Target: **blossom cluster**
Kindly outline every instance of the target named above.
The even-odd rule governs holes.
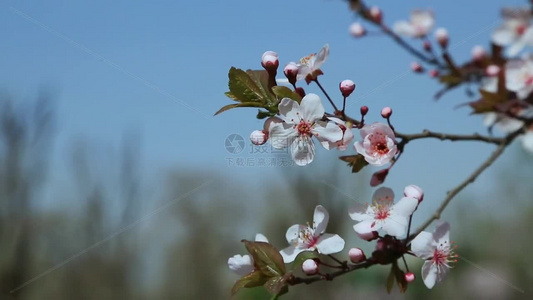
[[[424,260],[421,275],[426,286],[430,288],[445,278],[452,263],[456,261],[457,256],[449,239],[449,223],[440,223],[437,227],[435,234],[423,231],[410,241],[407,235],[410,228],[410,218],[423,200],[424,196],[422,189],[415,185],[409,185],[404,190],[404,195],[400,201],[394,204],[394,193],[390,188],[382,187],[376,190],[372,198],[372,202],[366,204],[356,203],[349,209],[348,216],[358,223],[354,225],[354,232],[362,239],[368,241],[377,240],[376,249],[368,259],[360,248],[350,248],[348,255],[349,260],[355,265],[367,263],[384,263],[391,259],[395,260],[406,254],[412,254]],[[310,252],[320,255],[329,255],[339,253],[345,249],[345,240],[337,234],[326,233],[327,226],[329,221],[329,213],[323,206],[317,205],[314,211],[312,224],[295,224],[289,227],[286,233],[286,238],[289,246],[279,251],[285,264],[293,263],[302,252]],[[259,270],[259,268],[250,255],[236,255],[228,259],[228,265],[230,269],[240,276],[245,276]],[[319,274],[321,267],[331,267],[318,256],[311,256],[314,258],[306,259],[301,263],[302,271],[308,275]],[[268,243],[267,237],[258,233],[254,241]],[[406,282],[413,282],[414,274],[408,271],[405,275]]]
[[[337,149],[343,152],[354,139],[353,129],[356,125],[348,121],[344,121],[335,116],[327,116],[325,109],[319,96],[313,93],[304,95],[300,102],[289,98],[282,98],[278,106],[278,116],[268,118],[265,122],[263,130],[255,130],[250,137],[253,144],[260,145],[270,140],[273,147],[279,149],[290,148],[290,152],[295,163],[300,166],[304,166],[312,162],[315,156],[315,148],[314,139],[326,150]],[[368,163],[377,166],[386,165],[397,153],[396,142],[394,132],[388,125],[381,123],[361,126],[360,130],[362,141],[355,142],[354,147],[357,152],[363,155]],[[308,83],[316,81],[318,76],[323,74],[320,68],[329,55],[329,46],[325,45],[318,53],[302,58],[299,63],[289,62],[283,70],[288,82],[295,85],[297,81],[304,79]],[[348,97],[356,87],[352,80],[344,80],[338,85],[343,97]],[[278,55],[271,51],[266,51],[263,58],[269,53],[277,59]],[[278,83],[286,81],[278,79]]]
[[[474,94],[468,88],[474,84],[479,87],[479,99],[465,103],[472,109],[472,114],[482,115],[490,136],[440,134],[428,131],[412,135],[400,134],[391,123],[392,108],[382,107],[381,116],[386,122],[365,123],[365,118],[370,108],[361,105],[359,119],[347,116],[346,101],[355,90],[355,83],[350,80],[342,80],[338,85],[343,107],[338,107],[318,80],[324,73],[321,69],[330,54],[330,48],[327,44],[316,53],[288,63],[283,68],[284,79],[276,78],[280,64],[278,53],[266,50],[261,59],[262,71],[230,69],[230,91],[225,95],[240,103],[224,106],[218,113],[237,107],[259,107],[257,118],[265,120],[262,129],[251,132],[250,139],[255,146],[269,143],[273,149],[288,149],[295,164],[302,167],[310,164],[315,158],[317,141],[324,149],[344,151],[352,148],[357,154],[339,157],[357,172],[367,165],[389,166],[374,173],[370,181],[371,187],[382,184],[410,141],[427,137],[445,140],[481,141],[498,145],[498,150],[451,193],[447,195],[438,209],[421,228],[411,235],[412,216],[425,198],[422,189],[414,184],[405,187],[402,198],[395,203],[393,190],[386,187],[378,187],[369,203],[356,203],[347,209],[349,217],[354,221],[353,230],[361,240],[376,242],[375,249],[368,257],[360,248],[353,247],[348,250],[347,260],[340,260],[333,255],[344,252],[346,242],[340,235],[326,232],[330,213],[321,205],[316,206],[312,223],[291,225],[285,235],[289,245],[281,250],[271,245],[263,235],[257,234],[255,243],[243,240],[249,254],[232,256],[228,261],[229,268],[242,276],[234,286],[234,292],[241,288],[263,285],[275,296],[285,293],[289,285],[331,279],[335,276],[377,264],[392,265],[387,290],[396,280],[402,292],[417,278],[410,270],[403,255],[412,255],[424,260],[421,275],[424,284],[430,289],[443,280],[458,257],[449,238],[450,224],[438,221],[434,232],[425,232],[425,228],[438,218],[453,197],[472,181],[496,159],[511,142],[520,138],[525,149],[533,154],[533,53],[527,52],[533,45],[532,9],[503,9],[503,22],[492,34],[490,51],[479,45],[473,47],[470,60],[457,65],[450,52],[450,34],[445,27],[434,28],[436,22],[433,10],[415,9],[407,20],[398,21],[390,28],[386,25],[382,11],[378,6],[367,7],[363,0],[350,1],[350,8],[362,19],[380,30],[417,59],[411,63],[411,70],[418,74],[428,73],[431,78],[437,79],[444,88],[435,94],[436,100],[449,91],[463,85],[467,87],[467,94]],[[328,114],[319,94],[305,92],[302,82],[316,84],[334,110]],[[371,33],[359,20],[348,28],[352,36],[361,38]],[[506,135],[503,139],[491,136],[493,126]],[[298,269],[311,278],[296,277]],[[341,269],[335,273],[324,272],[328,268]],[[285,264],[291,264],[293,269],[287,272]],[[420,43],[420,49],[412,45],[411,41]],[[399,265],[403,260],[405,272]]]

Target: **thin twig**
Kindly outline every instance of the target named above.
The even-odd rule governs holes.
[[[346,262],[341,261],[332,255],[327,255],[336,262],[343,268],[347,268],[347,262],[345,261]]]
[[[410,241],[426,228],[434,221],[440,218],[442,213],[453,198],[461,191],[467,186],[475,181],[479,175],[496,161],[498,157],[502,154],[508,145],[519,135],[523,132],[523,128],[510,134],[503,140],[492,154],[469,176],[462,182],[452,190],[448,191],[446,196],[439,207],[432,216],[425,221],[409,238]]]
[[[337,277],[356,270],[370,267],[371,266],[377,264],[377,262],[373,260],[368,260],[359,264],[352,264],[348,265],[346,269],[341,270],[331,273],[325,274],[328,276],[316,276],[304,278],[295,276],[290,278],[286,281],[291,285],[295,285],[304,283],[306,284],[310,284],[317,281],[332,280]]]
[[[335,112],[339,111],[337,107],[326,91],[319,82],[317,77],[314,81],[322,91],[326,97],[327,98],[334,109]]]
[[[419,139],[428,138],[434,138],[442,140],[457,141],[479,141],[499,145],[506,141],[506,138],[500,138],[488,136],[484,136],[476,133],[469,135],[451,134],[434,132],[424,129],[422,133],[412,134],[404,134],[396,132],[395,136],[402,139],[402,143],[406,144],[411,141]]]

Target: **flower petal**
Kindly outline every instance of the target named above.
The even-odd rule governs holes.
[[[233,255],[235,256],[229,258],[228,261],[228,265],[229,269],[233,271],[240,276],[243,276],[248,274],[252,272],[254,268],[253,265],[253,260],[250,255]]]
[[[416,33],[415,27],[409,22],[405,21],[397,21],[393,26],[393,31],[397,34],[412,37],[414,37]]]
[[[484,113],[483,125],[484,125],[488,127],[494,125],[494,124],[497,120],[497,114],[493,112],[489,112],[485,114]]]
[[[294,245],[292,245],[282,250],[280,252],[281,256],[282,255],[284,262],[285,263],[289,263],[293,262],[297,255],[306,249],[298,248]]]
[[[356,203],[350,207],[348,211],[350,218],[356,221],[361,221],[365,220],[374,219],[369,215],[365,212],[367,212],[368,204],[358,203]]]
[[[304,166],[312,162],[314,158],[315,154],[315,147],[312,139],[308,136],[301,137],[295,138],[291,145],[291,154],[293,159],[296,164],[300,166]]]
[[[528,131],[527,133],[523,135],[522,140],[522,145],[524,148],[526,150],[532,154],[533,154],[533,131]]]
[[[418,36],[422,35],[426,35],[433,26],[434,24],[434,15],[432,11],[422,10],[416,10],[411,13],[410,18],[411,22],[417,27],[416,33]]]
[[[389,206],[393,204],[394,198],[394,194],[393,190],[387,187],[379,187],[374,193],[372,199],[373,203],[375,203],[381,205]]]
[[[269,139],[272,147],[278,149],[282,149],[286,148],[294,142],[297,137],[298,133],[293,127],[293,126],[283,122],[283,123],[270,123]]]
[[[317,121],[311,130],[312,134],[317,138],[324,147],[329,150],[329,142],[335,143],[339,141],[343,138],[343,133],[341,128],[337,125],[332,122]]]
[[[324,116],[325,110],[320,98],[317,94],[309,93],[301,100],[300,107],[301,117],[310,123],[320,119]]]
[[[301,109],[299,103],[289,98],[283,98],[279,104],[278,107],[280,118],[284,121],[289,124],[298,124],[301,118],[300,119],[299,113],[301,113]]]
[[[304,64],[297,64],[298,68],[297,79],[298,81],[305,78],[310,72],[312,72],[311,68],[308,66]]]
[[[438,275],[438,271],[437,266],[430,262],[431,261],[425,261],[422,267],[422,275],[423,281],[427,288],[429,289],[433,288],[436,283],[438,278],[437,273]]]
[[[437,243],[438,244],[445,244],[449,243],[449,235],[450,227],[449,223],[445,222],[439,222],[436,227],[436,229],[434,233],[433,234],[433,238]]]
[[[329,44],[325,44],[316,56],[316,58],[312,67],[314,70],[319,69],[329,56]]]
[[[263,234],[259,233],[257,233],[255,237],[255,241],[258,242],[264,242],[268,243],[269,242],[267,238]]]
[[[358,141],[354,143],[354,147],[357,153],[358,152],[360,154],[364,155],[366,159],[366,152],[364,148],[363,143],[360,141]]]
[[[327,117],[328,120],[332,121],[337,124],[340,125],[345,125],[346,123],[342,120],[336,117]]]
[[[288,242],[289,243],[295,243],[295,240],[297,240],[300,232],[300,231],[307,226],[303,225],[295,224],[288,228],[288,229],[286,233],[286,239]]]
[[[343,250],[345,245],[345,241],[338,235],[336,234],[332,234],[326,233],[322,235],[321,235],[317,242],[316,247],[319,253],[324,254],[330,254],[337,253]]]
[[[408,218],[414,211],[418,205],[418,200],[414,198],[408,197],[403,197],[400,201],[393,206],[392,210],[392,214],[402,216]]]
[[[383,221],[383,225],[382,226],[384,231],[388,234],[392,236],[394,236],[398,238],[401,238],[405,236],[407,232],[408,222],[408,218],[402,216],[396,215],[392,215],[387,218],[387,219]]]
[[[370,220],[364,220],[353,226],[354,230],[359,234],[368,234],[374,231],[380,230],[382,226],[382,222],[377,222],[372,219],[368,219]]]
[[[507,54],[510,56],[516,56],[519,52],[523,51],[522,50],[526,45],[525,41],[522,38],[514,43],[513,42],[509,48],[508,47]]]
[[[313,222],[313,227],[315,230],[315,236],[319,235],[323,233],[327,227],[329,220],[329,214],[323,206],[319,205],[316,207],[314,211]]]
[[[492,36],[492,40],[495,44],[499,45],[504,46],[511,44],[516,38],[517,37],[515,31],[510,28],[509,27],[504,25],[498,28],[493,32]]]
[[[420,258],[425,259],[432,257],[435,249],[434,243],[433,234],[429,232],[422,231],[412,240],[411,245],[411,250],[416,256]]]

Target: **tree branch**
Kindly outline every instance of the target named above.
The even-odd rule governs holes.
[[[453,198],[467,186],[475,181],[479,175],[495,162],[504,151],[509,144],[519,135],[523,132],[522,128],[514,132],[505,137],[496,149],[475,171],[462,182],[452,190],[448,191],[446,196],[439,207],[432,216],[425,221],[408,239],[411,240],[415,237],[426,228],[434,221],[441,218],[440,217],[442,213]]]
[[[413,134],[404,134],[396,132],[395,136],[402,139],[401,143],[404,145],[411,141],[419,139],[428,138],[435,138],[440,140],[459,141],[479,141],[499,145],[506,141],[506,138],[500,138],[488,136],[484,136],[476,133],[469,135],[450,134],[444,133],[440,133],[427,130],[423,130],[423,133]]]
[[[481,141],[498,144],[498,146],[494,152],[467,178],[456,187],[449,191],[439,207],[431,217],[411,235],[409,236],[407,241],[410,241],[426,228],[435,220],[439,219],[442,213],[453,198],[467,186],[475,181],[479,175],[494,163],[514,139],[523,133],[523,128],[510,134],[503,138],[495,138],[480,136],[476,134],[468,136],[466,135],[449,135],[424,131],[423,133],[410,135],[396,134],[406,141],[423,138],[437,138],[443,140],[472,140]],[[310,284],[314,282],[326,280],[332,280],[337,277],[353,271],[370,267],[378,263],[378,262],[372,259],[369,259],[359,264],[348,264],[347,268],[334,272],[325,274],[321,276],[316,276],[304,278],[293,276],[286,281],[289,285],[306,284]]]
[[[301,283],[310,284],[317,281],[328,280],[332,280],[337,277],[356,270],[370,267],[371,266],[377,264],[377,262],[373,260],[369,259],[359,264],[349,264],[347,269],[340,270],[332,273],[326,273],[325,276],[318,276],[308,277],[304,278],[295,276],[290,278],[286,281],[291,285],[303,284]]]

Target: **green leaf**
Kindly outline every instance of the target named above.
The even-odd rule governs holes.
[[[269,299],[274,300],[275,300],[279,298],[279,296],[283,295],[289,292],[287,291],[289,290],[287,285],[286,285],[277,293],[279,294],[274,295]]]
[[[237,293],[240,289],[245,288],[251,288],[263,285],[268,281],[268,278],[263,275],[260,271],[255,271],[253,272],[248,274],[244,276],[237,281],[232,288],[231,293],[233,295]]]
[[[217,111],[214,115],[217,115],[223,112],[233,108],[242,107],[262,107],[262,105],[261,103],[251,102],[243,102],[245,103],[230,104],[223,107]]]
[[[276,115],[276,113],[267,111],[258,110],[257,119],[263,119],[268,117],[272,117]]]
[[[282,256],[280,254],[278,249],[268,243],[262,242],[252,242],[243,240],[243,242],[248,251],[253,258],[255,266],[267,277],[275,277],[284,275],[286,271]]]
[[[228,74],[229,79],[228,86],[230,91],[225,95],[236,101],[243,102],[262,102],[263,94],[262,90],[258,86],[254,80],[248,73],[240,69],[234,68],[236,67],[231,67]]]
[[[401,293],[405,293],[407,289],[408,285],[408,284],[405,278],[405,273],[399,268],[397,263],[395,262],[392,267],[391,272],[393,272],[395,276],[397,284],[398,284]]]
[[[445,74],[439,77],[439,80],[440,82],[450,86],[456,85],[460,84],[463,80],[463,78],[459,75],[457,74],[452,73],[448,74]]]
[[[393,271],[391,268],[391,271],[388,276],[386,286],[388,295],[389,294],[390,294],[394,285],[395,280],[395,276]]]
[[[482,98],[476,101],[468,103],[474,109],[473,114],[483,113],[490,112],[495,110],[496,105],[503,103],[507,101],[507,97],[498,93],[492,93],[484,90],[480,90],[481,97]]]
[[[302,265],[304,261],[308,259],[313,259],[318,258],[321,256],[315,251],[303,251],[297,255],[292,264],[292,269],[293,271],[299,269]]]
[[[281,291],[287,284],[286,283],[286,277],[284,276],[277,276],[269,279],[264,285],[264,286],[271,295],[278,295]]]
[[[368,163],[362,154],[358,154],[356,155],[344,156],[338,157],[342,160],[348,163],[347,165],[351,167],[352,167],[352,173],[356,173],[358,172],[365,167]]]
[[[277,96],[279,102],[280,100],[284,98],[288,98],[300,103],[302,99],[300,95],[289,88],[285,86],[276,86],[272,88],[273,93]]]
[[[226,96],[242,105],[235,104],[225,106],[218,111],[215,115],[232,108],[239,107],[261,107],[273,112],[277,112],[277,107],[278,101],[276,97],[272,92],[269,86],[269,73],[265,70],[250,70],[244,71],[235,67],[231,67],[228,73],[229,83],[228,82],[229,92],[224,93]]]
[[[242,101],[238,98],[238,97],[234,95],[230,92],[226,92],[225,95],[229,98],[235,101],[240,102]]]
[[[268,83],[269,77],[267,70],[247,70],[246,72],[256,85],[260,91],[258,95],[263,103],[270,107],[273,106],[277,106],[278,102],[276,96],[274,95],[269,87],[269,81]]]

